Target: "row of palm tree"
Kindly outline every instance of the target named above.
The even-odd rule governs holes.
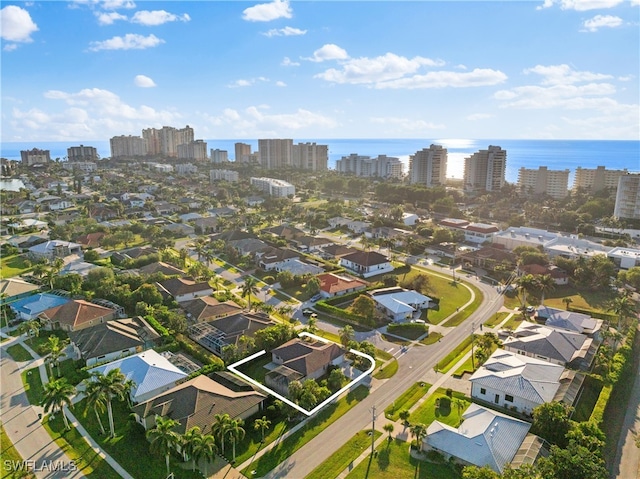
[[[115,437],[115,429],[112,406],[113,399],[124,400],[129,400],[129,396],[134,384],[132,380],[128,380],[118,367],[109,371],[105,374],[98,372],[94,372],[91,377],[84,380],[86,403],[86,410],[91,409],[94,411],[97,420],[102,434],[106,434],[100,415],[107,411],[109,424],[109,437]]]

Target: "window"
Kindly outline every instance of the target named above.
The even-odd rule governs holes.
[[[513,402],[514,399],[512,395],[505,395],[505,401],[509,402]]]
[[[480,394],[484,395],[486,394],[486,390],[485,388],[481,388],[480,390]]]

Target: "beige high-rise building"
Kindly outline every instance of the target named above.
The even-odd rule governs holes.
[[[147,143],[145,139],[138,136],[132,136],[130,135],[126,136],[123,135],[110,138],[110,149],[112,158],[137,157],[147,155]]]
[[[21,151],[21,162],[27,166],[32,166],[38,164],[46,164],[51,161],[50,154],[50,150],[43,150],[35,148],[31,150],[27,150]]]
[[[258,149],[261,165],[267,169],[276,169],[289,167],[293,166],[292,158],[293,158],[293,139],[258,139]]]
[[[487,150],[480,150],[469,157],[465,158],[464,169],[464,186],[466,191],[499,191],[504,185],[505,181],[507,152],[499,146],[494,146],[490,145]]]
[[[204,161],[208,159],[207,154],[207,143],[200,139],[186,143],[177,146],[177,157],[180,159],[192,159],[198,161]]]
[[[614,210],[614,216],[617,218],[632,219],[640,219],[640,173],[635,173],[620,176],[617,188],[616,199]]]
[[[581,188],[591,192],[596,192],[608,188],[615,190],[618,186],[618,179],[628,173],[627,169],[621,170],[608,170],[603,166],[599,166],[595,169],[591,169],[578,167],[576,169],[572,190],[576,191]]]
[[[315,143],[299,143],[293,146],[292,154],[293,166],[301,169],[315,171],[323,171],[327,170],[328,158],[328,145],[319,145]]]
[[[250,162],[249,159],[252,153],[251,146],[252,145],[244,143],[238,142],[234,144],[235,152],[234,161],[240,163],[246,163]]]
[[[70,162],[94,162],[98,160],[99,156],[95,147],[81,145],[74,147],[69,147],[67,150],[67,160]]]
[[[194,130],[188,125],[182,129],[177,129],[173,127],[165,126],[160,129],[151,128],[142,130],[142,137],[147,141],[148,149],[148,154],[154,156],[161,156],[174,158],[178,156],[178,146],[189,143],[194,141]]]
[[[210,152],[211,162],[214,163],[225,163],[229,161],[228,158],[228,154],[227,150],[213,149],[211,149]]]
[[[520,168],[518,178],[518,191],[527,196],[531,196],[546,195],[556,199],[560,199],[565,198],[568,194],[568,182],[570,169],[560,170],[550,170],[545,166],[541,166],[536,170],[532,169]]]
[[[417,184],[429,187],[434,187],[446,184],[446,179],[448,152],[447,149],[439,145],[432,144],[428,149],[424,148],[410,156],[409,171],[409,180],[411,184]]]

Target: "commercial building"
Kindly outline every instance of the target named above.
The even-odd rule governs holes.
[[[409,180],[411,184],[417,184],[429,187],[444,185],[446,181],[447,163],[448,153],[447,149],[439,145],[432,144],[429,148],[425,148],[410,156],[409,170]]]
[[[495,191],[499,190],[504,186],[505,182],[507,152],[499,146],[494,146],[490,145],[487,150],[480,150],[469,157],[465,158],[464,167],[464,188],[468,191]]]
[[[182,144],[177,146],[177,155],[178,159],[188,159],[198,161],[204,161],[208,159],[207,152],[207,143],[201,139]]]
[[[245,143],[237,142],[234,146],[235,150],[235,154],[234,161],[242,163],[250,163],[250,158],[252,154],[251,145]]]
[[[640,174],[629,174],[619,177],[616,199],[614,210],[614,216],[617,218],[632,219],[640,219]]]
[[[520,168],[518,178],[518,189],[523,195],[530,196],[549,196],[555,199],[560,199],[565,198],[568,194],[568,182],[570,169],[560,170],[550,170],[545,166],[540,166],[537,170],[524,168]]]
[[[293,148],[293,139],[258,139],[258,150],[260,162],[265,169],[277,169],[292,166]]]
[[[598,166],[596,169],[582,168],[578,166],[575,171],[575,175],[572,189],[575,191],[581,188],[592,192],[596,192],[606,188],[617,189],[619,177],[628,174],[628,170],[608,170],[603,166]]]
[[[284,197],[295,196],[295,186],[283,180],[273,178],[261,177],[252,177],[250,180],[251,185],[275,197]]]
[[[21,151],[21,162],[27,166],[33,166],[39,164],[46,164],[51,161],[50,154],[50,150],[42,150],[35,148],[31,150],[27,150]]]

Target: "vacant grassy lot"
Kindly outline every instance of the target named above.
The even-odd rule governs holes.
[[[304,479],[334,479],[356,459],[360,456],[361,453],[371,446],[372,439],[370,430],[366,431],[360,431],[328,459],[315,469]],[[382,434],[378,431],[374,431],[375,440]]]
[[[15,344],[7,348],[7,353],[17,362],[31,361],[33,358],[30,353],[20,344]]]
[[[0,277],[3,279],[18,276],[32,269],[31,263],[22,255],[14,255],[12,256],[4,257],[1,262]]]
[[[459,475],[449,465],[429,462],[412,458],[409,453],[409,443],[397,439],[390,442],[384,440],[376,450],[377,455],[361,462],[354,470],[347,475],[347,479],[417,479],[460,479]]]
[[[587,376],[584,382],[582,391],[580,395],[573,414],[572,419],[579,422],[588,421],[598,398],[603,385],[601,381],[593,378],[591,376]]]
[[[474,293],[474,298],[472,303],[463,309],[458,312],[452,317],[444,323],[444,326],[449,327],[455,327],[462,323],[466,319],[479,307],[483,300],[483,295],[474,285],[468,285]]]
[[[390,405],[385,411],[385,415],[387,418],[395,421],[399,419],[398,413],[403,410],[408,410],[422,398],[427,392],[431,386],[429,383],[419,382],[414,384],[409,388]]]
[[[446,389],[440,388],[433,394],[412,413],[409,418],[410,423],[415,424],[421,423],[429,426],[435,419],[453,427],[457,427],[461,420],[461,415],[471,403],[470,399],[459,393],[453,392],[453,397],[449,398],[446,394]]]

